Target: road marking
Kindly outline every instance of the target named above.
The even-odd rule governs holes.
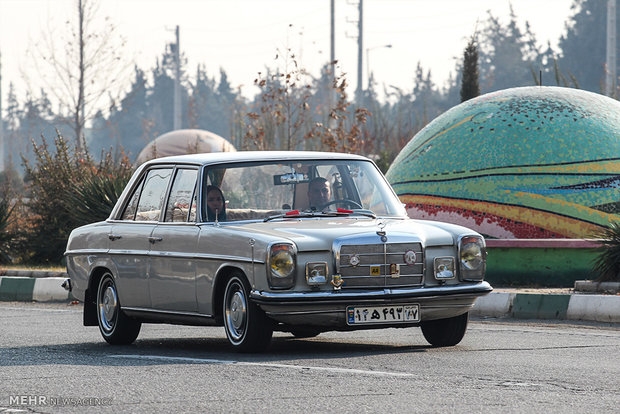
[[[247,366],[253,366],[273,368],[291,369],[303,371],[323,371],[350,374],[396,377],[415,377],[411,373],[375,371],[343,368],[331,367],[324,367],[296,365],[269,363],[255,362],[249,362],[230,360],[225,360],[201,358],[180,357],[176,357],[152,355],[140,355],[122,354],[120,355],[107,355],[112,358],[133,359],[160,361],[173,361],[199,363],[218,364],[225,364]]]
[[[22,312],[27,311],[41,312],[50,313],[54,312],[69,313],[82,313],[81,309],[57,309],[50,307],[43,307],[39,308],[25,307],[27,306],[22,307],[0,306],[0,310],[18,311]]]

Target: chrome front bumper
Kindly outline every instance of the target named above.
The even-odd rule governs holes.
[[[493,289],[487,281],[474,284],[451,286],[410,288],[402,289],[384,289],[348,291],[283,292],[251,291],[251,299],[263,309],[269,317],[281,323],[289,325],[304,325],[322,328],[326,330],[351,329],[346,323],[346,306],[361,306],[407,304],[418,304],[420,308],[421,321],[447,318],[460,315],[468,311],[472,308],[476,298],[490,293]]]

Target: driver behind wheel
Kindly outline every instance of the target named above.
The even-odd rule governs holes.
[[[331,188],[330,184],[328,180],[322,177],[316,177],[310,181],[308,186],[308,190],[309,210],[320,210],[330,201],[331,195]]]

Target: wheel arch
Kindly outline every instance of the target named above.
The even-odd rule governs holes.
[[[98,326],[96,303],[96,298],[98,286],[103,276],[108,273],[112,274],[112,272],[108,267],[102,266],[96,266],[91,271],[88,282],[87,288],[85,292],[84,307],[83,318],[84,326]]]
[[[249,279],[245,271],[239,267],[231,265],[225,265],[219,269],[216,275],[212,294],[213,314],[217,323],[223,325],[223,298],[227,282],[234,274],[238,274],[244,277],[249,283]]]

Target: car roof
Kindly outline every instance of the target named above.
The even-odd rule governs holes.
[[[300,160],[363,160],[368,161],[369,159],[360,155],[330,152],[298,151],[239,151],[237,152],[227,152],[205,153],[171,156],[154,159],[146,162],[144,166],[155,164],[191,164],[206,165],[233,162],[238,162]]]

